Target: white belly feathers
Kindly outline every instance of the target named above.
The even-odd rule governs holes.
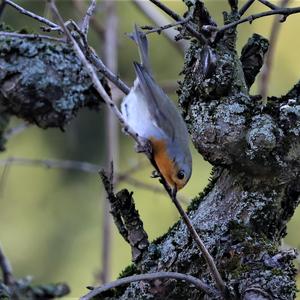
[[[138,83],[136,79],[134,86],[131,90],[129,94],[123,99],[121,106],[121,111],[126,121],[132,128],[135,131],[142,137],[147,139],[151,137],[161,138],[165,135],[161,129],[157,125],[150,113],[147,102],[144,98],[145,97],[138,87]]]

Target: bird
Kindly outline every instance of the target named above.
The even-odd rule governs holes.
[[[136,24],[134,30],[130,37],[136,42],[138,47],[141,63],[133,62],[136,76],[133,86],[130,90],[129,94],[123,98],[121,105],[121,111],[127,124],[141,137],[149,141],[151,145],[153,158],[158,168],[160,173],[174,193],[183,188],[190,179],[192,171],[192,158],[189,146],[189,136],[186,124],[178,110],[173,102],[165,93],[155,80],[151,71],[148,53],[148,43],[146,35]]]

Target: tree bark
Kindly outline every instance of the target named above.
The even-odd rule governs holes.
[[[95,90],[90,79],[76,55],[73,51],[71,46],[66,43],[60,42],[49,41],[36,38],[31,39],[27,38],[7,37],[0,36],[0,96],[1,112],[11,115],[15,115],[42,128],[57,127],[62,129],[71,119],[75,117],[79,108],[86,107],[98,110],[102,101]],[[103,76],[99,72],[99,77],[108,92],[109,90],[107,83]]]

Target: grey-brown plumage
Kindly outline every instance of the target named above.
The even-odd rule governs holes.
[[[134,66],[137,77],[130,92],[124,99],[122,105],[122,111],[127,121],[137,133],[151,141],[154,149],[154,158],[162,174],[170,185],[178,189],[184,186],[191,176],[192,166],[191,154],[189,148],[189,137],[186,125],[174,104],[155,81],[152,74],[148,58],[148,48],[147,39],[144,33],[135,26],[135,31],[132,36],[133,39],[137,44],[139,48],[141,63],[134,62]]]

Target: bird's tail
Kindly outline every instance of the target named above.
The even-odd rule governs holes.
[[[142,66],[149,71],[150,71],[150,65],[148,55],[148,43],[147,38],[144,32],[143,33],[137,25],[135,25],[134,31],[130,36],[136,43],[138,45],[140,58]]]

